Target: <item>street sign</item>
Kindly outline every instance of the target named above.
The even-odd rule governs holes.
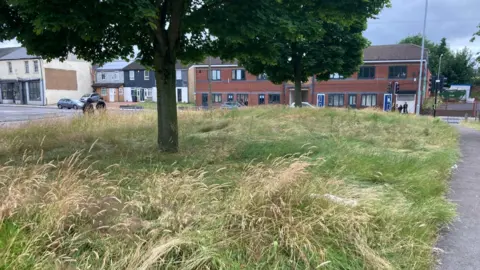
[[[386,111],[391,111],[392,107],[392,94],[384,94],[384,103],[383,110]]]
[[[440,79],[438,79],[437,78],[436,83],[440,83]]]

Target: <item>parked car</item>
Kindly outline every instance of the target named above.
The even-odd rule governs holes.
[[[305,107],[314,108],[314,106],[307,102],[302,102],[302,107]],[[293,103],[289,106],[292,108],[296,107],[295,106],[295,103]]]
[[[89,98],[91,98],[94,103],[99,101],[101,97],[98,93],[89,93],[91,94],[86,94],[81,97],[80,101],[83,102],[87,102],[85,101]]]
[[[224,102],[226,103],[222,104],[220,108],[225,109],[236,109],[240,107],[241,107],[245,106],[237,102]]]
[[[57,103],[57,107],[60,109],[66,108],[69,109],[75,109],[75,110],[79,109],[83,107],[84,103],[78,100],[63,98],[64,99],[60,99]]]

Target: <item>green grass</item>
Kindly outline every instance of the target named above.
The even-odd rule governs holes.
[[[439,120],[372,111],[271,108],[261,108],[229,111],[179,112],[179,122],[181,151],[173,155],[156,151],[156,113],[112,114],[68,121],[33,124],[21,129],[2,129],[0,133],[0,198],[0,269],[71,269],[425,269],[431,269],[434,263],[432,248],[440,227],[451,220],[454,214],[453,206],[444,199],[452,164],[457,160],[457,135],[453,128]],[[343,204],[346,199],[356,201],[355,205]],[[338,200],[328,199],[325,194],[337,196]]]
[[[471,120],[467,122],[462,120],[461,125],[471,128],[475,129],[480,130],[480,121],[471,121]]]

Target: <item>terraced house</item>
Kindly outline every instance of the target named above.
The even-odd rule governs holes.
[[[364,50],[364,61],[358,72],[347,78],[341,76],[337,74],[332,74],[329,81],[319,83],[313,75],[309,81],[302,85],[302,100],[317,106],[364,108],[369,107],[378,107],[382,108],[385,104],[384,100],[389,101],[390,105],[407,103],[409,112],[413,113],[415,109],[418,80],[421,80],[423,90],[430,73],[425,71],[423,77],[419,79],[421,47],[411,44],[398,44],[394,45],[371,46]],[[206,105],[211,97],[213,104],[220,104],[227,101],[236,101],[243,102],[247,101],[249,105],[282,104],[290,104],[294,102],[294,83],[288,82],[278,85],[272,84],[265,75],[255,76],[250,74],[236,63],[223,62],[219,59],[215,59],[212,63],[212,96],[209,97],[208,80],[208,66],[204,64],[193,66],[195,77],[195,93],[197,106]],[[398,85],[398,91],[394,91],[395,85]],[[428,56],[426,52],[425,63]]]
[[[83,60],[77,59],[75,55],[69,55],[65,61],[61,61],[57,59],[48,62],[38,56],[29,55],[25,48],[20,47],[0,48],[0,103],[8,104],[22,104],[43,105],[54,104],[61,98],[79,99],[82,95],[92,92],[91,84],[92,80],[91,75],[91,64]]]

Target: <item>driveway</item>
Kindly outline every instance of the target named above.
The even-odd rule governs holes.
[[[53,107],[36,107],[18,106],[0,105],[0,122],[15,122],[35,120],[59,117],[72,116],[82,112],[80,111],[71,110],[65,109],[61,110],[57,108]]]

